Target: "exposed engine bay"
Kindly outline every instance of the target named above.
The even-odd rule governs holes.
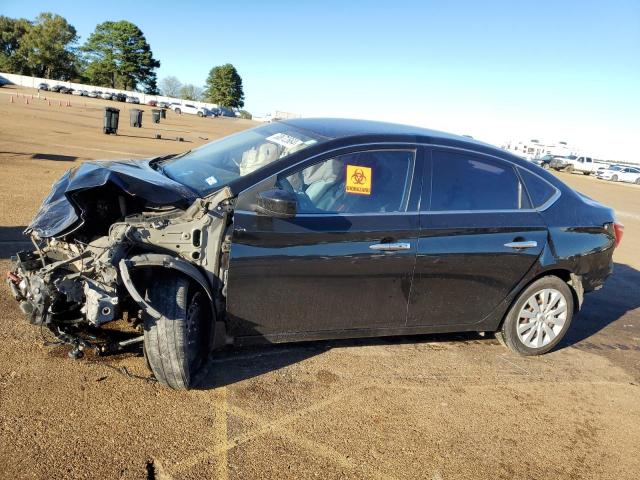
[[[232,194],[227,187],[205,199],[197,199],[187,208],[159,207],[130,195],[118,188],[112,188],[113,195],[89,197],[84,201],[80,218],[70,229],[55,235],[45,236],[32,225],[27,231],[35,246],[34,250],[19,252],[7,277],[12,293],[31,323],[49,329],[59,341],[74,346],[69,355],[78,359],[87,348],[100,354],[118,351],[143,341],[143,316],[161,318],[161,314],[150,303],[145,292],[150,280],[160,270],[169,269],[199,286],[219,312],[224,309],[224,281],[226,269],[225,237],[233,205]],[[113,321],[125,319],[127,328],[114,332],[107,328]]]

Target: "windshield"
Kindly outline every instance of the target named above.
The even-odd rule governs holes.
[[[210,143],[171,159],[162,165],[163,174],[195,190],[203,196],[235,180],[251,173],[271,163],[316,144],[327,140],[326,138],[280,122],[276,122],[238,133]]]

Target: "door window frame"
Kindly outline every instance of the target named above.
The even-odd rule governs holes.
[[[534,212],[540,212],[547,209],[556,202],[561,195],[560,190],[535,172],[535,171],[527,169],[528,172],[536,176],[553,188],[555,192],[545,203],[538,207],[533,207],[533,202],[524,181],[519,172],[519,168],[523,168],[505,159],[488,154],[462,148],[436,145],[428,146],[425,155],[425,163],[423,176],[428,175],[428,181],[423,181],[420,214],[432,214],[436,215],[453,214],[517,213]],[[529,200],[531,208],[521,209],[494,209],[472,210],[431,210],[431,204],[433,185],[433,170],[435,163],[433,160],[433,153],[438,151],[461,154],[477,158],[481,161],[496,165],[503,168],[512,168],[515,176],[519,181],[523,192]]]
[[[385,216],[415,214],[419,213],[421,196],[423,185],[425,162],[424,158],[425,146],[417,143],[407,142],[371,142],[338,147],[331,150],[324,151],[303,159],[283,168],[277,172],[249,187],[239,193],[236,211],[251,214],[258,214],[248,206],[254,202],[253,197],[263,191],[276,188],[279,180],[315,164],[338,157],[359,152],[388,150],[397,151],[412,151],[414,154],[409,173],[411,180],[404,210],[396,212],[356,213],[335,212],[317,213],[297,213],[295,217],[352,216]]]

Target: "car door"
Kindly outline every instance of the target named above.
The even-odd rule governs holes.
[[[535,263],[547,241],[547,230],[539,213],[534,209],[517,170],[512,164],[493,157],[460,150],[438,148],[432,151],[430,166],[425,167],[424,185],[431,185],[430,190],[423,188],[417,260],[407,322],[409,326],[427,325],[444,327],[452,330],[470,328],[489,316],[501,303]],[[531,181],[541,184],[536,192],[536,202],[541,205],[550,200],[557,190],[541,178],[524,170],[526,174],[535,177]]]
[[[421,179],[419,149],[410,145],[405,148],[391,147],[355,151],[303,163],[287,170],[240,195],[238,205],[250,204],[257,191],[273,185],[295,194],[298,200],[296,216],[288,219],[263,216],[251,211],[235,209],[227,287],[227,311],[234,336],[271,335],[293,335],[303,332],[349,331],[401,327],[405,325],[409,295],[417,249],[418,221],[417,205],[419,200]]]

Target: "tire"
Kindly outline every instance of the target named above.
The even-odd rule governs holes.
[[[617,182],[618,181],[618,177],[617,175],[613,175],[611,178],[611,181]]]
[[[591,172],[586,171],[588,172],[583,172],[583,175],[588,175],[586,176],[591,175],[591,173]]]
[[[160,383],[174,389],[188,389],[194,386],[197,374],[209,354],[212,343],[213,326],[214,322],[211,313],[210,300],[201,288],[179,274],[170,271],[152,277],[146,292],[146,300],[163,316],[157,319],[145,313],[144,318],[144,352],[151,370]]]
[[[566,167],[566,172],[572,174],[574,170],[574,166],[572,165],[570,165]]]
[[[549,170],[550,168],[549,164],[547,163],[543,163],[542,168],[546,170]]]
[[[202,112],[198,112],[197,114],[199,117],[203,117],[203,113]]]
[[[638,177],[635,181],[634,183],[637,185],[640,185],[640,177]]]
[[[574,296],[568,284],[556,276],[547,276],[539,279],[532,283],[521,293],[513,304],[505,317],[500,329],[496,334],[496,338],[513,352],[524,356],[541,355],[553,349],[563,338],[570,326],[574,310]],[[546,301],[541,302],[548,304],[546,312],[558,312],[555,314],[544,316],[544,306],[541,315],[537,316],[532,302],[539,306],[544,294]]]
[[[175,113],[180,114],[181,114],[181,109],[177,108],[175,109]]]

